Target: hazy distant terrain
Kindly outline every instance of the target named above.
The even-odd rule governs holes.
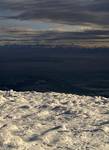
[[[109,53],[108,48],[98,48],[92,49],[88,48],[66,47],[56,47],[52,48],[43,46],[44,47],[24,46],[4,46],[0,48],[0,88],[3,89],[27,90],[48,91],[54,91],[83,94],[92,95],[102,95],[109,96],[109,68]]]

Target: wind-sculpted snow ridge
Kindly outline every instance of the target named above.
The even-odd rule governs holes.
[[[0,91],[0,150],[109,150],[109,99],[104,97],[78,96],[78,95],[50,92],[43,93],[32,91],[34,92],[17,92],[10,90],[12,91]]]

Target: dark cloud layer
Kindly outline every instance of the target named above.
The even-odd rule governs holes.
[[[44,19],[48,19],[52,21],[63,22],[63,23],[74,24],[94,23],[98,24],[107,25],[109,24],[109,0],[67,0],[0,0],[0,8],[5,9],[13,10],[13,15],[9,16],[11,18],[23,20],[25,19],[27,20]],[[18,14],[16,15],[14,15],[14,11],[15,13],[17,10]]]
[[[3,43],[15,42],[15,43],[19,42],[20,43],[27,43],[32,42],[34,43],[46,40],[54,43],[58,41],[58,43],[74,40],[80,41],[81,39],[85,40],[89,40],[93,41],[102,40],[105,46],[104,42],[107,44],[109,40],[109,0],[0,0],[0,42]]]

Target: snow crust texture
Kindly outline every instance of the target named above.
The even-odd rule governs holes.
[[[28,92],[17,92],[10,90],[12,91],[0,91],[0,150],[109,150],[109,99],[104,97],[79,96],[77,95],[61,93],[50,92],[42,93],[34,91],[32,92],[26,91]]]

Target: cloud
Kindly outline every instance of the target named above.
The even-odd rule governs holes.
[[[109,24],[109,1],[107,0],[84,0],[42,0],[1,0],[0,5],[1,8],[10,10],[14,12],[19,12],[19,14],[18,15],[14,15],[8,16],[11,18],[23,20],[36,20],[40,19],[44,20],[49,20],[55,22],[65,23],[70,24],[81,24],[90,23],[101,24],[105,25]]]
[[[81,39],[103,39],[103,41],[109,38],[108,33],[109,35],[109,0],[0,0],[0,40],[7,39],[5,40],[20,41],[33,41],[33,42],[41,40],[49,40],[47,39],[54,41],[63,39],[67,40],[76,39],[80,40]]]

